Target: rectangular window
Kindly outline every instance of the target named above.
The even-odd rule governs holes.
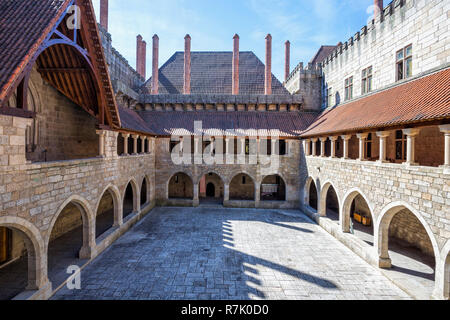
[[[345,80],[345,101],[350,100],[353,98],[353,76],[346,79]]]
[[[242,184],[245,185],[246,183],[246,176],[242,176]]]
[[[372,67],[369,67],[363,70],[362,71],[361,91],[361,94],[365,94],[371,92],[372,90]]]
[[[399,81],[408,78],[412,76],[412,45],[410,45],[396,52],[396,81]]]
[[[402,161],[406,161],[407,147],[407,136],[403,134],[403,130],[397,130],[395,136],[395,146],[396,160]]]
[[[372,147],[373,137],[371,132],[370,134],[369,132],[368,137],[365,142],[365,157],[366,159],[370,159],[372,156]]]
[[[249,155],[250,153],[250,141],[251,140],[247,139],[245,141],[245,155]]]
[[[286,155],[287,153],[287,145],[285,140],[278,140],[278,145],[279,155]]]

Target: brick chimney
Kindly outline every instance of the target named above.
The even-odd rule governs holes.
[[[108,31],[108,0],[101,0],[100,3],[100,23],[103,28],[107,31]]]
[[[141,40],[143,39],[141,35],[137,36],[136,63],[136,71],[144,78],[146,78],[146,42]]]
[[[265,73],[265,95],[271,95],[272,93],[272,75],[271,71],[272,57],[272,37],[269,33],[265,38],[266,40],[266,52]]]
[[[190,94],[191,92],[191,86],[190,88],[191,80],[191,38],[189,34],[187,34],[184,39],[185,39],[184,63],[184,94]]]
[[[381,13],[382,13],[384,9],[383,0],[374,0],[374,17],[376,17]]]
[[[153,37],[153,46],[152,67],[152,81],[151,94],[158,94],[159,78],[158,80],[159,65],[159,61],[158,63],[159,57],[159,37],[155,34]]]
[[[288,78],[290,73],[290,42],[289,40],[285,42],[285,80],[286,82]]]
[[[240,39],[238,35],[236,33],[233,38],[233,50],[232,71],[232,94],[234,95],[238,95],[239,93],[239,39]]]

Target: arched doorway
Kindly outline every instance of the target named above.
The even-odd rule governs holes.
[[[261,183],[260,198],[261,201],[286,201],[286,188],[284,180],[278,175],[271,175],[265,177]]]
[[[432,294],[435,286],[436,268],[436,261],[437,243],[431,230],[423,218],[413,209],[407,205],[395,205],[384,209],[380,217],[378,228],[378,251],[380,259],[380,265],[383,267],[392,267],[387,271],[391,274],[400,282],[404,282],[413,289],[418,290],[418,298],[423,298],[428,299]]]
[[[37,253],[36,246],[26,233],[19,229],[9,225],[8,226],[0,224],[0,300],[9,300],[26,290],[32,290],[37,289],[36,281],[38,277],[40,258]]]
[[[67,272],[67,268],[72,265],[76,265],[81,266],[80,253],[83,247],[89,247],[89,232],[90,228],[89,215],[85,203],[77,200],[72,200],[65,205],[58,215],[52,226],[50,235],[48,239],[48,276],[54,288],[55,288],[65,281],[69,276]]]
[[[104,193],[99,201],[96,213],[96,238],[98,238],[107,231],[113,227],[118,215],[117,211],[118,211],[119,202],[118,197],[110,187]]]
[[[193,200],[193,183],[191,178],[187,174],[183,173],[178,173],[173,175],[170,179],[168,183],[168,199],[186,199]]]
[[[338,223],[340,218],[339,215],[339,200],[335,189],[332,184],[328,182],[323,187],[321,195],[320,204],[320,215],[325,216],[334,221]]]
[[[354,190],[345,197],[344,202],[342,216],[343,214],[343,231],[352,233],[363,241],[372,246],[374,243],[374,223],[372,211],[365,197],[357,190]]]
[[[309,188],[309,203],[308,203],[310,207],[316,210],[318,209],[318,195],[316,186],[314,181],[311,181]]]
[[[220,176],[215,173],[208,173],[201,178],[199,184],[199,194],[201,202],[206,203],[222,203],[224,194],[224,185],[222,180]]]
[[[241,200],[254,201],[255,193],[255,187],[253,179],[248,175],[244,173],[241,173],[233,177],[229,186],[229,196],[230,200]]]
[[[123,218],[125,218],[128,216],[133,213],[137,213],[138,211],[137,185],[134,183],[132,179],[128,184],[125,191],[123,202]]]
[[[141,208],[145,205],[150,202],[149,191],[150,191],[149,188],[148,179],[149,178],[145,177],[144,178],[141,185],[141,189],[140,200]]]

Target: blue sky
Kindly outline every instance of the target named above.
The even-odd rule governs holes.
[[[231,51],[233,43],[232,37],[236,32],[240,35],[240,51],[253,51],[264,63],[265,51],[265,35],[271,33],[273,40],[272,71],[280,81],[284,81],[284,44],[287,39],[291,41],[291,70],[301,61],[308,62],[322,44],[335,44],[340,41],[344,42],[358,31],[369,20],[373,0],[162,0],[109,0],[109,31],[112,35],[113,45],[129,62],[134,68],[136,57],[136,35],[141,34],[147,43],[147,78],[151,73],[151,41],[153,34],[158,34],[160,41],[160,66],[176,51],[184,51],[184,37],[188,32],[192,38],[192,51]],[[98,17],[100,0],[92,0]]]

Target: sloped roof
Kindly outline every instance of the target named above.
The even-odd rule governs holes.
[[[415,124],[433,120],[450,119],[450,68],[438,72],[394,87],[348,103],[326,111],[321,115],[302,133],[301,137],[308,137],[376,128],[386,128],[391,126]]]
[[[219,111],[192,111],[186,112],[168,111],[136,111],[152,132],[158,135],[190,135],[194,134],[194,121],[201,121],[204,134],[220,136],[233,135],[226,132],[228,130],[234,130],[239,134],[247,136],[262,136],[277,135],[283,137],[292,137],[297,136],[312,123],[317,116],[317,113],[293,112],[267,112],[235,111],[231,112]],[[123,117],[123,121],[125,124],[128,120]]]
[[[232,94],[232,52],[191,52],[191,94]],[[239,94],[264,94],[265,66],[253,52],[240,52],[239,57],[239,71],[240,77]],[[184,52],[176,52],[159,70],[159,94],[183,94],[184,78]],[[272,94],[290,94],[273,74],[272,77]],[[151,88],[151,77],[146,83],[144,93],[149,93]]]
[[[19,76],[25,68],[28,61],[37,50],[53,27],[65,11],[70,1],[68,0],[42,0],[38,1],[16,0],[4,0],[0,2],[0,104],[4,100],[8,90]]]
[[[322,45],[316,54],[311,60],[310,63],[315,64],[321,63],[322,61],[326,59],[326,57],[330,55],[336,47],[337,46],[327,45]]]

